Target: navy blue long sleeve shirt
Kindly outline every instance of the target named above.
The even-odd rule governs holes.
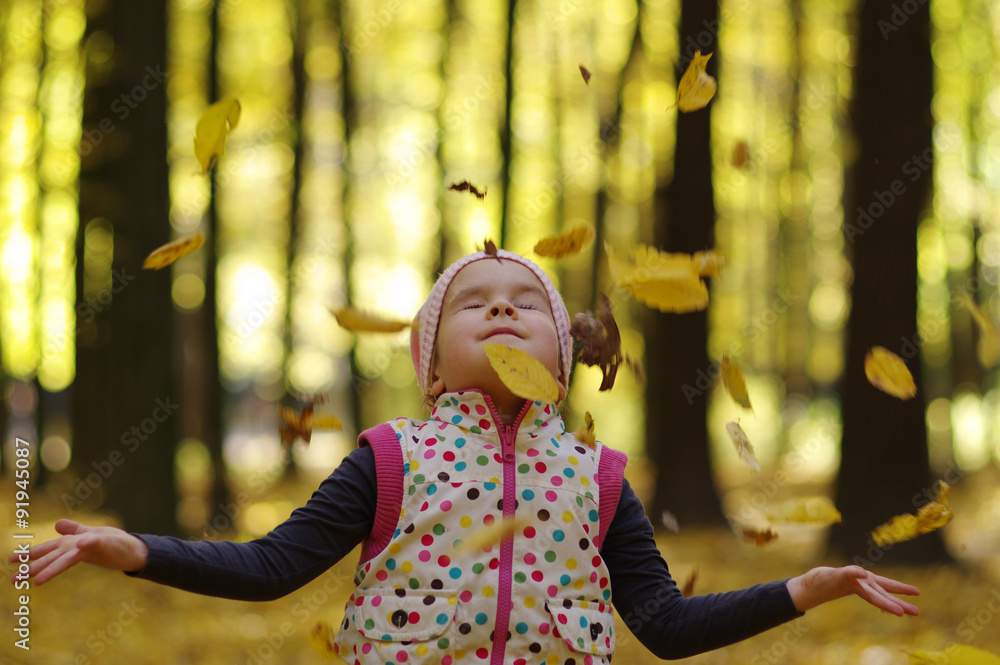
[[[313,494],[309,501],[264,537],[245,543],[184,540],[170,537],[135,534],[150,548],[146,567],[129,575],[205,595],[260,602],[282,597],[318,577],[352,551],[370,533],[376,512],[377,482],[374,454],[369,446],[355,449]],[[783,581],[760,584],[743,590],[685,598],[679,590],[657,548],[650,523],[637,497],[625,480],[616,513],[600,551],[611,574],[612,602],[623,621],[644,646],[660,658],[681,658],[726,646],[800,616]]]

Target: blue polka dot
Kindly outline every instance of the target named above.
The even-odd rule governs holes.
[[[476,623],[479,625],[485,625],[488,620],[488,616],[484,613],[478,613],[475,618]]]
[[[529,501],[533,500],[535,495],[533,491],[534,490],[526,489],[522,492],[522,496],[524,500]]]
[[[580,620],[580,626],[584,628],[587,627],[588,623],[587,618],[583,616],[581,616],[579,622]]]
[[[465,470],[467,465],[466,462],[462,461],[455,464],[455,468],[457,471],[461,471]]]
[[[591,509],[593,510],[590,510],[588,515],[590,520],[595,522],[599,520],[599,514],[597,510],[595,509]]]
[[[494,490],[497,486],[496,483],[489,482],[485,482],[483,486],[485,490],[490,491]]]
[[[406,462],[405,464],[404,462],[404,474],[407,473],[409,473],[410,469],[410,462]]]
[[[396,566],[396,561],[393,559],[388,559],[386,562],[386,567],[390,570],[395,570]]]
[[[437,488],[436,484],[431,484],[429,485],[428,485],[426,490],[428,495],[432,495],[436,493],[437,489]]]
[[[437,614],[436,621],[439,625],[443,625],[447,623],[449,619],[447,614],[442,613],[438,615]]]
[[[451,420],[454,424],[460,424],[462,419],[460,415],[454,415]]]
[[[561,530],[555,530],[552,535],[553,539],[557,542],[562,542],[565,537],[565,533]]]
[[[515,625],[515,630],[518,634],[523,635],[528,631],[528,626],[525,622],[520,622]]]
[[[571,577],[567,574],[563,574],[560,578],[560,584],[564,586],[568,585],[571,581]]]
[[[568,478],[573,478],[575,474],[574,470],[571,468],[565,468],[563,471],[563,475],[564,475]]]
[[[454,567],[449,570],[449,574],[452,579],[457,579],[461,577],[462,573],[461,569],[457,567]]]
[[[457,448],[462,448],[466,444],[466,440],[464,438],[460,437],[454,441],[454,446]]]

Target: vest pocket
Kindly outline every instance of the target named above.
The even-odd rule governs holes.
[[[427,589],[410,590],[398,589],[367,589],[356,591],[355,620],[359,633],[366,638],[386,642],[401,642],[424,641],[435,639],[445,632],[454,619],[458,603],[457,592]]]
[[[552,618],[553,634],[557,634],[573,652],[606,656],[613,654],[615,641],[613,611],[610,603],[566,599],[560,600],[546,600],[546,609]]]

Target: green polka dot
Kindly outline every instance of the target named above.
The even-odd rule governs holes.
[[[444,649],[448,648],[449,644],[449,640],[446,638],[442,638],[438,640],[437,644],[439,648]]]
[[[374,620],[369,618],[365,622],[364,626],[366,630],[370,630],[374,628],[375,625]]]
[[[555,552],[551,550],[545,551],[544,557],[546,561],[551,563],[555,561],[557,557]]]
[[[416,483],[421,483],[425,481],[425,476],[422,474],[415,474],[413,478],[413,482]]]
[[[478,426],[473,425],[475,426],[470,427],[470,431],[473,433],[477,434],[481,434],[482,433],[482,429]]]
[[[485,569],[485,565],[482,563],[477,563],[472,566],[472,570],[475,574],[479,574]]]
[[[489,464],[489,459],[488,457],[484,455],[479,455],[476,459],[477,464],[481,466],[485,466]]]
[[[439,536],[445,534],[445,528],[443,524],[437,523],[439,524],[435,524],[432,530],[435,535]]]
[[[408,583],[410,588],[412,589],[416,589],[420,588],[420,584],[418,580],[414,578],[410,578]]]
[[[523,474],[524,473],[528,473],[530,470],[530,466],[527,464],[522,464],[518,466],[518,472]]]
[[[522,572],[517,572],[514,576],[514,580],[519,583],[524,583],[526,580],[526,574]]]

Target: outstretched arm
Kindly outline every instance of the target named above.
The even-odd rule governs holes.
[[[149,550],[143,541],[119,528],[103,526],[99,527],[86,526],[67,519],[61,519],[55,525],[56,531],[62,536],[30,548],[30,574],[38,585],[42,584],[79,563],[84,562],[120,571],[137,571],[145,566]],[[13,555],[12,562],[19,555]]]
[[[823,603],[854,594],[876,607],[898,616],[920,614],[917,607],[891,594],[918,595],[919,591],[916,587],[877,575],[856,564],[837,568],[827,567],[815,568],[802,575],[789,579],[786,584],[789,593],[795,606],[800,612],[804,612]]]

